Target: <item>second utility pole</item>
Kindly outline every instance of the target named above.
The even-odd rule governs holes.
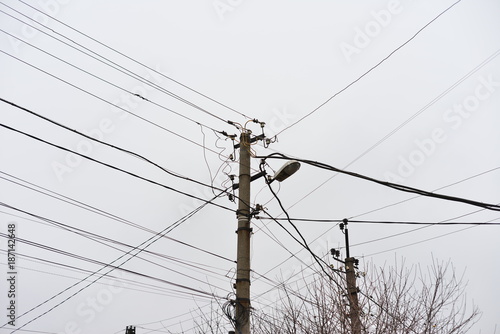
[[[237,219],[238,217],[237,242],[237,262],[236,285],[236,312],[235,316],[236,328],[236,334],[250,334],[250,239],[252,230],[250,226],[250,183],[251,179],[250,172],[250,130],[243,129],[240,138],[239,185]]]
[[[349,314],[351,326],[351,334],[361,334],[361,324],[359,315],[358,290],[356,283],[355,263],[357,265],[357,261],[354,257],[350,257],[349,247],[348,220],[344,219],[342,224],[340,226],[341,230],[344,230],[345,237],[346,255],[345,263],[347,288],[350,310]]]

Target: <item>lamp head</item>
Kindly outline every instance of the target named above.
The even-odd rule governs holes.
[[[277,181],[281,182],[288,178],[290,176],[294,174],[300,168],[300,164],[298,161],[292,160],[293,161],[289,161],[282,166],[275,174],[272,178],[271,181],[277,180]]]

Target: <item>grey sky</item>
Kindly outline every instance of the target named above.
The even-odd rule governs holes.
[[[0,97],[111,144],[138,153],[173,172],[219,187],[228,186],[227,174],[237,174],[237,163],[226,161],[233,152],[231,141],[217,135],[209,128],[237,135],[237,129],[204,111],[223,119],[243,123],[247,120],[239,113],[266,122],[266,135],[281,134],[268,150],[260,145],[254,147],[259,156],[278,151],[292,156],[319,161],[370,176],[431,191],[488,172],[437,192],[489,203],[499,203],[499,142],[500,75],[499,2],[491,0],[463,0],[442,15],[372,71],[303,120],[294,124],[395,51],[454,1],[365,1],[347,4],[339,1],[114,1],[44,0],[29,2],[34,7],[138,61],[237,111],[230,110],[120,55],[48,18],[46,32],[63,40],[56,32],[195,104],[205,111],[192,107],[138,81],[4,14],[34,23],[9,9],[5,4],[40,22],[44,16],[18,1],[6,0],[0,7],[0,72]],[[103,279],[24,328],[45,333],[123,333],[126,325],[138,325],[138,333],[191,331],[197,308],[219,307],[214,299],[185,287],[225,297],[232,292],[236,252],[236,220],[233,212],[210,205],[167,235],[225,258],[218,257],[164,238],[147,248],[172,258],[165,259],[142,253],[122,267],[165,281],[160,281],[118,271],[110,273],[117,279]],[[84,159],[3,128],[0,132],[1,180],[1,203],[137,247],[152,235],[130,224],[156,231],[164,230],[202,202]],[[365,263],[383,266],[404,259],[407,266],[427,266],[434,260],[451,261],[468,282],[467,297],[480,307],[484,315],[471,333],[494,333],[499,313],[498,226],[434,226],[414,231],[414,225],[350,225],[351,253]],[[280,186],[278,195],[292,217],[437,222],[448,220],[467,222],[500,222],[499,215],[473,206],[421,197],[378,210],[414,196],[364,181],[303,165],[299,172]],[[1,123],[179,190],[206,199],[214,196],[208,188],[172,176],[132,156],[94,143],[1,102]],[[25,312],[86,276],[83,272],[40,261],[47,260],[91,271],[101,266],[19,242],[18,253],[39,259],[18,257],[18,314]],[[274,223],[255,220],[252,242],[253,297],[272,287],[258,273],[274,280],[298,274],[302,265],[298,259],[287,260],[290,252],[309,265],[313,260]],[[1,232],[6,234],[8,223],[16,222],[17,237],[108,264],[124,253],[10,209],[0,208]],[[318,255],[325,256],[331,247],[343,247],[343,235],[334,224],[300,222],[296,224]],[[13,176],[120,217],[127,222],[113,220],[10,182]],[[265,205],[274,217],[282,214],[262,180],[252,183],[252,201]],[[12,35],[146,99],[133,96],[8,36]],[[74,288],[18,320],[18,327],[70,296]],[[274,291],[251,301],[260,310],[275,299]],[[2,269],[6,272],[7,239],[0,239]],[[1,307],[8,305],[6,280],[0,282]],[[215,203],[235,210],[237,206],[224,196]],[[71,86],[28,65],[35,66],[83,90]],[[154,105],[150,101],[184,115],[187,119]],[[276,171],[282,162],[268,161]],[[253,159],[253,168],[258,169],[259,159]],[[259,126],[251,124],[254,133],[260,132]],[[128,114],[127,110],[151,122]],[[7,326],[0,333],[11,333]]]

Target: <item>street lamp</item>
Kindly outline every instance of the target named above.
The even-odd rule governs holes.
[[[273,177],[268,180],[269,182],[270,183],[277,179],[278,183],[283,181],[292,175],[297,171],[300,169],[300,163],[297,161],[293,160],[286,163],[277,171]]]

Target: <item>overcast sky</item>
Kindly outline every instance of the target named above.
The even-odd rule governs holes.
[[[265,135],[279,139],[267,149],[261,143],[252,147],[259,156],[279,151],[289,156],[319,161],[372,177],[440,193],[495,204],[500,203],[500,130],[500,20],[500,2],[492,0],[463,0],[446,11],[455,1],[360,1],[348,4],[338,1],[254,1],[234,0],[150,1],[110,0],[106,1],[44,0],[27,2],[4,0],[0,6],[0,98],[110,144],[140,154],[164,168],[190,179],[179,179],[137,157],[97,143],[1,101],[1,123],[31,136],[0,127],[0,223],[3,235],[13,223],[17,237],[27,241],[17,243],[16,327],[43,333],[124,333],[126,325],[137,325],[137,333],[190,331],[198,314],[225,301],[209,296],[230,297],[235,277],[236,239],[236,205],[225,195],[177,227],[151,245],[133,260],[91,285],[97,275],[57,295],[107,264],[120,265],[129,255],[113,263],[133,246],[143,246],[154,234],[170,227],[203,203],[184,194],[210,200],[214,193],[191,179],[220,188],[230,187],[229,175],[239,173],[232,141],[215,131],[239,135],[238,129],[224,121],[244,123],[251,117],[265,123]],[[468,306],[477,305],[484,314],[471,333],[495,333],[500,311],[499,226],[420,226],[350,223],[351,255],[360,259],[360,267],[401,264],[426,268],[434,261],[450,261],[467,283]],[[498,212],[432,198],[417,197],[362,180],[303,165],[296,175],[274,187],[291,217],[326,219],[350,218],[374,221],[457,222],[500,223]],[[302,266],[314,263],[310,256],[274,222],[255,220],[252,241],[252,305],[260,310],[277,298],[270,282],[300,274]],[[331,247],[344,247],[344,236],[334,223],[296,223],[316,254],[326,257]],[[252,182],[252,203],[264,205],[275,218],[284,216],[262,179]],[[0,282],[0,303],[4,310],[10,304],[6,279]],[[2,271],[7,275],[7,238],[0,238]],[[269,160],[268,172],[279,169],[283,161]],[[62,148],[81,153],[103,163],[87,160]],[[256,135],[262,131],[258,124],[247,125]],[[0,333],[11,333],[13,326],[5,326]],[[259,159],[252,159],[252,167],[257,172]],[[29,314],[19,315],[44,302]]]

